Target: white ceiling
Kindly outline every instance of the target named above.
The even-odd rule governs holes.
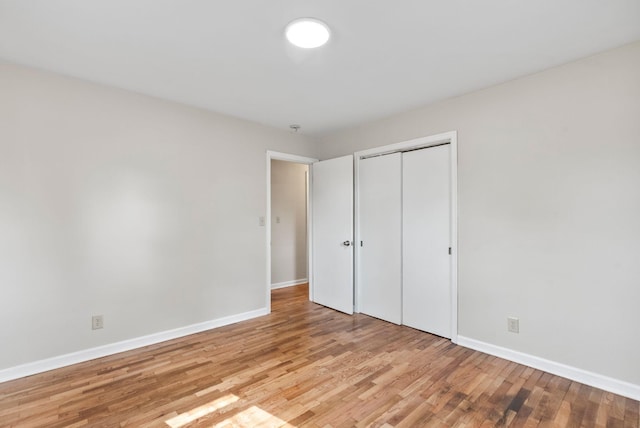
[[[320,135],[518,77],[640,39],[640,0],[155,0],[0,0],[0,58],[200,107],[285,129],[294,122],[302,125],[302,134]],[[287,22],[306,15],[325,21],[334,32],[328,45],[309,52],[288,45],[282,36]]]

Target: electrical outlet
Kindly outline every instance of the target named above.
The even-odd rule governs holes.
[[[94,330],[103,328],[103,316],[101,315],[97,315],[92,317],[92,329]]]
[[[508,324],[508,331],[514,333],[519,333],[519,319],[515,317],[509,317],[507,318]]]
[[[259,219],[259,226],[265,226],[265,218],[264,216],[260,216]]]

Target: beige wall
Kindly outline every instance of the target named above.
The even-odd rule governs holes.
[[[264,308],[267,295],[265,227],[259,227],[259,216],[266,216],[266,149],[306,156],[316,155],[311,141],[301,136],[169,102],[9,64],[0,64],[0,344],[0,369],[170,329]],[[104,330],[91,331],[91,315],[104,314]]]
[[[640,385],[640,342],[636,339],[640,316],[640,191],[640,42],[554,69],[321,138],[317,148],[304,137],[176,104],[9,64],[0,64],[0,283],[0,369],[19,364],[265,307],[266,293],[265,229],[258,226],[258,217],[265,215],[266,149],[325,158],[451,130],[459,131],[459,334],[631,382]],[[520,316],[520,335],[506,333],[506,316]],[[104,314],[105,329],[90,331],[90,316]]]
[[[271,256],[272,266],[271,273],[271,281],[273,285],[279,285],[307,279],[307,209],[306,199],[307,195],[306,174],[309,166],[291,162],[271,160]]]
[[[327,136],[317,146],[322,160],[361,150],[453,130],[458,130],[459,158],[459,332],[462,336],[501,346],[640,385],[640,343],[638,339],[640,287],[640,42],[497,86]],[[520,317],[520,334],[507,333],[507,316]]]

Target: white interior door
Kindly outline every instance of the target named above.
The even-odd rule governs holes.
[[[451,246],[450,203],[451,186],[450,181],[450,144],[403,153],[403,160],[403,287],[402,305],[403,324],[451,339],[451,288],[449,247]]]
[[[313,285],[312,300],[317,303],[349,314],[353,314],[353,169],[353,157],[350,155],[342,157],[314,163],[312,167],[312,183]]]
[[[359,223],[362,245],[359,252],[360,276],[359,310],[363,313],[397,324],[402,322],[401,303],[402,284],[401,233],[401,153],[362,159],[359,164]]]

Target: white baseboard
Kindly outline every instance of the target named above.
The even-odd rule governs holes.
[[[304,279],[299,279],[295,280],[282,282],[278,283],[272,283],[271,285],[271,289],[277,289],[282,288],[299,285],[304,284],[308,282],[308,278],[302,278]]]
[[[140,337],[79,351],[0,370],[0,382],[3,382],[63,367],[114,354],[150,345],[231,324],[269,314],[269,310],[265,308],[208,321]]]
[[[602,375],[535,356],[462,336],[458,336],[458,345],[502,358],[537,369],[575,381],[636,400],[640,400],[640,385],[635,384]]]

